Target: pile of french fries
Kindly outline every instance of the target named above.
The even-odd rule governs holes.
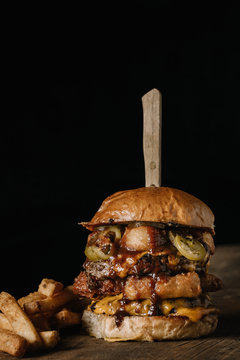
[[[6,292],[0,292],[0,350],[21,358],[27,352],[33,352],[37,350],[53,349],[60,340],[59,333],[59,329],[69,326],[80,324],[81,320],[82,312],[86,304],[75,296],[72,290],[72,286],[64,287],[62,283],[56,281],[51,279],[43,279],[39,286],[37,291],[21,298],[17,301],[13,296]]]

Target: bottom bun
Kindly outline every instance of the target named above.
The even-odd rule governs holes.
[[[125,341],[129,340],[142,341],[165,340],[169,340],[197,338],[199,337],[208,335],[215,331],[219,317],[215,314],[206,315],[197,322],[192,322],[185,317],[175,316],[148,316],[144,317],[136,316],[125,316],[120,326],[118,328],[115,322],[115,317],[101,314],[96,314],[88,310],[85,310],[82,319],[82,324],[84,328],[91,336],[95,336],[97,338],[103,338],[108,341],[112,342],[117,341]]]

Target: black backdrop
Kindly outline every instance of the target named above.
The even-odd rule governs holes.
[[[134,9],[117,7],[105,13],[106,8],[79,10],[80,17],[72,22],[69,14],[74,17],[74,8],[61,17],[50,17],[47,22],[54,25],[46,28],[46,23],[32,17],[29,23],[20,20],[10,36],[11,40],[7,47],[2,115],[2,193],[1,207],[2,231],[0,268],[1,272],[1,288],[18,296],[34,290],[43,277],[52,277],[67,284],[71,283],[80,270],[84,257],[83,252],[88,232],[77,225],[78,221],[89,220],[105,197],[118,190],[144,186],[144,167],[142,147],[142,112],[141,97],[154,86],[162,92],[163,102],[162,185],[182,189],[200,198],[212,208],[216,218],[216,245],[239,242],[236,228],[238,223],[239,183],[239,77],[238,9],[230,3],[211,9],[205,5],[183,6],[182,2],[163,1],[145,5],[141,1]],[[88,25],[81,25],[85,17]]]

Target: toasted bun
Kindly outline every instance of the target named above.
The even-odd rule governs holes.
[[[119,327],[116,326],[115,319],[113,316],[98,314],[85,310],[83,314],[82,321],[83,326],[90,335],[110,341],[123,341],[132,340],[139,341],[168,340],[192,338],[196,338],[208,335],[215,331],[219,317],[215,314],[206,315],[200,320],[196,322],[192,322],[186,318],[178,316],[150,316],[145,317],[137,316],[126,316]]]
[[[172,188],[164,187],[146,187],[118,192],[106,198],[90,222],[81,224],[91,230],[95,226],[103,224],[126,223],[135,221],[142,222],[155,222],[179,224],[179,225],[208,228],[214,233],[214,215],[207,205],[195,197],[183,191]]]

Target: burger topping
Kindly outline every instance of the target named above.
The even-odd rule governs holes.
[[[181,316],[185,316],[187,307],[174,305],[168,313],[162,299],[189,298],[195,299],[204,291],[217,291],[221,284],[214,278],[205,276],[210,253],[214,251],[212,237],[203,230],[195,229],[188,227],[167,227],[163,228],[142,223],[130,223],[132,224],[101,226],[96,228],[89,236],[85,252],[87,259],[84,265],[85,270],[75,280],[74,293],[90,298],[117,296],[111,303],[111,310],[107,310],[110,315],[114,313],[117,317],[119,322],[125,314],[154,316],[159,314],[177,314]],[[98,306],[103,308],[106,303],[107,299],[103,298]],[[193,313],[188,312],[190,317],[194,317]],[[161,300],[162,308],[158,307]]]
[[[134,227],[131,225],[126,228],[126,229],[120,243],[120,246],[128,250],[133,251],[149,251],[151,252],[168,243],[167,235],[165,230],[161,230],[152,226],[140,226]]]
[[[180,233],[157,228],[152,226],[134,226],[132,224],[125,228],[122,226],[110,226],[98,227],[94,232],[89,235],[85,253],[88,259],[96,264],[99,261],[107,261],[111,262],[112,268],[118,277],[123,278],[132,273],[136,273],[137,268],[141,267],[142,262],[140,260],[147,255],[160,258],[150,261],[156,266],[155,273],[168,271],[169,275],[173,273],[193,271],[204,272],[209,256],[209,251],[206,251],[204,247],[199,240],[203,237],[201,231],[185,229]]]
[[[120,245],[121,247],[131,251],[145,251],[149,249],[150,245],[150,237],[147,230],[148,227],[144,226],[140,226],[142,227],[133,227],[135,228],[127,227],[126,229],[122,239],[121,240]]]
[[[121,305],[119,301],[120,300],[123,298],[123,294],[121,292],[121,294],[114,296],[108,296],[98,301],[91,301],[93,302],[89,305],[89,309],[90,309],[97,314],[102,314],[104,313],[108,315],[114,315],[120,309]]]
[[[179,273],[193,272],[194,271],[201,275],[205,273],[208,263],[205,263],[197,261],[191,261],[182,256],[178,256],[177,254],[166,254],[155,256],[145,252],[141,253],[131,252],[133,253],[123,253],[114,258],[110,258],[107,260],[95,261],[86,260],[83,266],[88,276],[91,276],[99,280],[103,280],[107,278],[113,279],[119,277],[123,278],[129,275],[142,275],[164,273],[167,275],[175,275]]]
[[[209,257],[209,253],[214,251],[212,238],[211,234],[196,229],[188,228],[183,228],[179,227],[174,230],[161,229],[153,226],[134,226],[131,224],[128,226],[104,226],[96,228],[88,237],[87,247],[97,246],[105,255],[97,252],[96,248],[86,249],[86,253],[90,260],[95,261],[108,258],[111,256],[115,257],[122,253],[147,252],[154,255],[168,251],[168,253],[176,253],[176,248],[180,254],[190,260],[194,260],[201,261],[205,260]],[[92,251],[95,254],[92,256]]]
[[[156,278],[150,276],[140,277],[131,276],[127,278],[123,291],[126,298],[130,300],[134,300],[150,298],[154,292],[158,297],[163,299],[166,298],[189,297],[196,297],[201,294],[200,277],[194,272],[190,273],[184,274],[179,274],[175,276],[158,275]]]
[[[98,230],[103,231],[101,232],[104,232],[102,233],[107,235],[112,233],[113,235],[114,233],[114,241],[119,241],[121,239],[122,233],[121,235],[121,230],[120,226],[103,226],[98,228]]]
[[[157,305],[158,310],[156,315],[173,316],[183,316],[188,317],[191,321],[195,322],[201,319],[201,317],[210,313],[219,311],[217,309],[209,306],[210,302],[208,297],[199,298],[199,297],[194,299],[183,298],[160,300]],[[125,300],[122,293],[115,296],[108,296],[98,301],[93,300],[87,309],[97,314],[104,314],[113,316],[114,315],[118,316],[119,312],[123,312],[127,315],[136,316],[151,316],[151,307],[152,303],[151,299],[128,301]]]
[[[81,272],[75,280],[74,287],[74,293],[90,298],[112,295],[116,295],[122,292],[124,293],[126,299],[131,300],[147,299],[156,296],[162,299],[168,298],[185,297],[193,298],[198,296],[201,292],[216,291],[222,288],[222,282],[215,276],[211,274],[207,274],[204,276],[199,277],[195,272],[184,274],[179,274],[175,276],[167,276],[163,274],[159,274],[153,277],[152,275],[146,276],[130,276],[123,280],[118,278],[114,279],[107,278],[103,280],[100,280],[92,276],[87,276],[86,272]]]
[[[185,238],[178,234],[174,235],[170,230],[169,235],[170,239],[173,244],[183,256],[190,260],[200,261],[204,260],[207,254],[207,253],[203,245],[197,240],[193,239],[192,235],[189,235]]]
[[[97,261],[110,259],[108,258],[114,254],[117,243],[121,238],[121,231],[120,227],[116,226],[105,226],[107,227],[101,226],[95,231],[89,235],[87,245],[85,250],[85,254],[88,259],[95,262]]]
[[[105,260],[109,259],[110,255],[111,254],[107,254],[98,247],[93,245],[94,246],[87,246],[85,250],[85,254],[88,259],[94,262],[101,260]]]
[[[118,277],[122,278],[126,277],[129,271],[138,261],[141,258],[147,253],[145,252],[122,252],[113,258],[112,262],[113,268]]]

